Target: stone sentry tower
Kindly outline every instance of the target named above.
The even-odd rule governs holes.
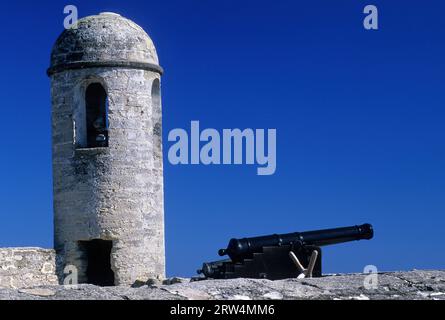
[[[51,65],[47,72],[51,79],[55,245],[58,261],[58,274],[62,281],[65,268],[77,270],[79,283],[88,283],[100,285],[130,285],[136,282],[165,276],[163,187],[161,99],[160,94],[160,78],[162,71],[153,42],[143,29],[131,21],[115,13],[102,13],[78,20],[77,28],[66,29],[56,41],[51,54]]]

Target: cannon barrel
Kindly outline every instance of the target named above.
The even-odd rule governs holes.
[[[368,224],[363,225],[339,228],[314,231],[292,233],[279,235],[277,234],[266,236],[238,239],[231,239],[227,248],[219,250],[219,255],[223,256],[227,255],[231,258],[233,262],[240,262],[244,259],[252,257],[254,253],[261,253],[264,247],[270,247],[288,245],[304,245],[323,246],[347,242],[357,240],[372,239],[374,234],[372,225]]]

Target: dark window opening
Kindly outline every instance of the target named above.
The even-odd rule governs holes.
[[[108,147],[108,104],[107,93],[101,84],[97,83],[93,83],[88,86],[85,93],[86,111],[86,119],[87,141],[87,148]]]
[[[87,283],[100,286],[114,286],[114,273],[111,268],[111,259],[112,241],[97,240],[88,241],[80,242],[81,247],[85,250],[87,261]]]
[[[151,95],[152,95],[153,103],[154,108],[159,109],[160,109],[161,100],[160,87],[160,83],[159,79],[155,79],[153,82],[152,86],[152,90]]]

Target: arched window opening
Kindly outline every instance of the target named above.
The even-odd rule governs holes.
[[[158,78],[153,81],[151,94],[152,102],[152,109],[154,129],[154,135],[156,139],[157,137],[159,141],[155,140],[155,146],[156,148],[158,143],[161,143],[162,129],[162,122],[161,101],[160,82]]]
[[[160,102],[161,98],[160,89],[160,83],[159,79],[155,79],[153,82],[152,87],[152,91],[151,96],[152,94],[153,105],[155,109],[160,109]]]
[[[87,148],[108,147],[108,104],[107,93],[101,84],[97,83],[92,83],[87,87],[85,95],[86,117],[87,144]]]

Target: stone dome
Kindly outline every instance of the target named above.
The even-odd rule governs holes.
[[[52,50],[51,57],[51,65],[47,74],[52,74],[63,70],[99,66],[124,66],[139,67],[143,69],[148,69],[162,73],[159,63],[155,47],[152,40],[142,28],[130,20],[125,18],[118,14],[109,12],[105,12],[98,15],[86,17],[78,20],[77,28],[66,29],[58,38]]]

